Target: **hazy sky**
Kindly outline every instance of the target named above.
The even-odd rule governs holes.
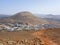
[[[44,14],[60,14],[60,0],[0,0],[0,14],[12,14],[23,11],[29,11],[33,13]]]

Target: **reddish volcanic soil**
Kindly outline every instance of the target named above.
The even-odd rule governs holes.
[[[33,34],[35,36],[38,38],[40,38],[42,42],[46,45],[60,45],[60,29],[45,29],[47,30],[44,29],[39,31],[38,31]]]

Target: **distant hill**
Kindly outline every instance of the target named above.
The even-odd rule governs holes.
[[[9,15],[0,14],[0,18],[4,18],[9,17]]]
[[[10,22],[8,23],[12,22],[10,23],[19,22],[27,23],[33,25],[34,25],[38,24],[36,25],[41,24],[48,24],[48,22],[35,16],[33,16],[35,15],[27,11],[23,11],[25,12],[21,12],[14,14],[14,15],[7,18],[1,19],[0,22]]]
[[[49,22],[48,26],[44,25],[47,27],[60,27],[60,15],[56,15],[50,14],[37,14],[35,15],[39,18],[43,18],[41,19],[45,20]]]
[[[53,21],[60,22],[60,15],[56,15],[50,14],[37,14],[38,16],[37,17],[48,20],[49,21]]]
[[[44,19],[51,21],[55,21],[60,22],[60,15],[47,15]]]

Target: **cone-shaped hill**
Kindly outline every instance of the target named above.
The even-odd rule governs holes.
[[[25,12],[21,12],[17,13],[10,17],[2,19],[2,21],[0,18],[0,22],[7,22],[11,23],[16,22],[20,22],[27,23],[33,25],[44,24],[48,24],[48,22],[35,16],[33,16],[35,15],[27,11],[23,11]]]

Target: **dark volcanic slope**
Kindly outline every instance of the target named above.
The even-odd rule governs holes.
[[[38,24],[48,24],[48,22],[42,19],[38,18],[34,16],[33,15],[32,13],[25,11],[23,12],[21,12],[17,13],[10,17],[0,20],[0,22],[21,22],[31,24],[33,25]]]

